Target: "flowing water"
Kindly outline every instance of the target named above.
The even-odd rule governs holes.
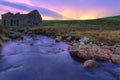
[[[0,80],[116,80],[116,75],[120,74],[120,65],[106,62],[103,63],[99,62],[99,66],[98,67],[93,69],[93,70],[88,71],[83,68],[82,64],[74,60],[70,54],[69,55],[68,49],[69,45],[63,42],[56,42],[52,39],[45,36],[37,36],[37,38],[36,40],[32,40],[32,38],[28,36],[25,36],[23,40],[17,41],[10,41],[6,42],[2,48],[1,48],[0,52],[2,56],[0,59]]]

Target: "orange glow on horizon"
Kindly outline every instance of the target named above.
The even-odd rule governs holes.
[[[85,15],[83,16],[82,16],[78,19],[82,20],[86,20],[95,19],[98,17],[90,15]]]
[[[98,13],[91,12],[87,12],[83,13],[75,11],[69,10],[65,11],[60,12],[60,15],[61,13],[64,17],[64,20],[70,20],[68,19],[75,20],[85,20],[96,19],[100,17],[99,15],[98,17]],[[76,14],[76,12],[77,12],[77,13]]]

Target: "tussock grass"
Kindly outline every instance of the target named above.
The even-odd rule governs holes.
[[[96,30],[98,29],[93,29],[89,27],[87,28],[83,28],[79,29],[81,28],[78,29],[74,27],[69,27],[71,28],[65,27],[40,27],[42,28],[38,27],[37,28],[33,28],[33,31],[40,31],[46,33],[44,34],[48,34],[52,36],[58,36],[56,35],[65,36],[66,34],[70,34],[72,36],[79,37],[80,38],[85,36],[90,38],[90,40],[94,42],[98,41],[109,44],[120,44],[120,30],[98,30],[100,29]]]
[[[113,44],[120,44],[120,18],[114,17],[110,17],[112,18],[107,18],[92,20],[84,20],[86,21],[78,20],[67,20],[63,21],[59,20],[52,20],[48,21],[50,20],[43,21],[43,23],[41,27],[32,28],[35,29],[33,30],[45,32],[47,34],[54,36],[59,35],[63,36],[70,33],[72,37],[73,36],[78,37],[80,38],[85,36],[90,38],[92,42],[93,41],[94,42],[99,41],[104,43]]]
[[[118,44],[116,43],[120,44],[120,30],[115,30],[117,31],[108,30],[110,31],[106,30],[102,31],[97,30],[95,31],[81,31],[77,32],[79,31],[73,33],[73,35],[79,37],[77,36],[82,37],[87,36],[88,37],[92,40],[90,41],[96,42],[94,41],[99,41],[105,43],[114,44]]]

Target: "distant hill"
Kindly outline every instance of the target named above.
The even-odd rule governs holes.
[[[113,17],[108,17],[96,19],[90,20],[44,20],[43,22],[43,26],[61,26],[63,25],[66,26],[64,25],[69,26],[89,26],[87,25],[92,26],[120,26],[120,16],[111,16]]]
[[[110,16],[112,17],[98,18],[100,19],[86,20],[43,20],[42,26],[44,27],[45,26],[49,26],[64,27],[101,27],[105,28],[103,27],[111,28],[120,29],[120,16]],[[0,21],[0,26],[1,24],[1,19]]]
[[[109,17],[101,18],[103,20],[120,20],[120,16],[113,16]]]

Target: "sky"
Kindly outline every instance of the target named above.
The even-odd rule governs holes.
[[[115,16],[120,15],[120,0],[0,0],[0,15],[5,14],[3,13],[11,12],[15,13],[20,12],[22,14],[26,14],[31,11],[35,9],[37,9],[41,15],[44,20],[82,20],[95,19],[105,17],[111,16]]]

